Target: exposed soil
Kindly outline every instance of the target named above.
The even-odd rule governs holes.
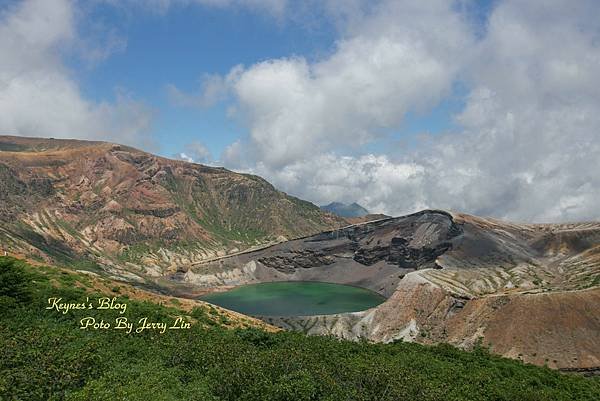
[[[424,211],[412,215],[369,222],[274,245],[267,248],[181,269],[170,280],[211,290],[251,283],[271,281],[312,280],[355,285],[371,289],[389,298],[376,308],[361,312],[324,316],[264,318],[268,322],[284,328],[304,331],[313,334],[330,334],[349,339],[363,338],[386,342],[400,339],[425,343],[447,342],[465,348],[481,344],[501,355],[555,368],[594,371],[600,366],[600,254],[600,223],[561,225],[520,225],[440,211]]]

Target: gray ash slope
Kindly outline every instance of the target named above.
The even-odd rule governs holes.
[[[388,276],[391,282],[398,282],[397,278],[417,271],[456,294],[468,298],[499,292],[532,292],[550,290],[575,290],[593,287],[600,277],[600,223],[585,223],[570,225],[520,225],[438,210],[425,210],[408,216],[389,218],[353,225],[274,245],[267,248],[226,257],[190,266],[181,266],[171,279],[208,287],[241,285],[253,282],[288,280],[318,280],[360,285],[389,296],[394,289],[388,285],[378,288],[376,283]],[[474,277],[486,273],[490,277]],[[457,274],[461,275],[458,280],[451,279]]]
[[[198,285],[211,287],[217,285],[229,286],[268,281],[291,281],[300,280],[323,281],[360,286],[376,291],[385,296],[392,295],[396,285],[404,275],[419,269],[436,267],[435,259],[452,247],[454,242],[462,233],[462,228],[453,222],[451,215],[442,211],[426,211],[401,218],[392,218],[354,225],[274,245],[265,249],[224,258],[195,266],[191,269],[183,268],[172,277],[175,281],[191,282]]]
[[[330,334],[349,339],[363,338],[385,342],[400,339],[425,343],[447,342],[465,348],[481,342],[499,354],[542,365],[565,369],[595,369],[600,366],[600,255],[600,223],[541,225],[512,224],[497,220],[435,210],[428,210],[406,216],[379,220],[346,227],[193,266],[182,267],[170,277],[171,282],[209,291],[219,291],[239,285],[262,282],[306,280],[355,285],[373,290],[387,297],[387,302],[367,311],[336,315],[273,319],[267,320],[282,327],[316,334]]]

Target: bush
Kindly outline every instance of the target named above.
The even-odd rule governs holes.
[[[197,320],[191,329],[163,333],[128,334],[113,330],[82,331],[78,329],[78,320],[90,311],[62,314],[45,310],[44,300],[51,296],[74,300],[93,296],[58,280],[63,275],[48,268],[31,268],[13,259],[0,259],[0,297],[20,305],[17,313],[0,315],[0,400],[116,400],[283,401],[350,400],[354,401],[439,400],[462,401],[511,400],[551,401],[600,400],[600,380],[569,375],[496,356],[479,346],[474,352],[465,352],[449,345],[425,346],[411,343],[377,344],[344,341],[327,337],[313,337],[291,332],[270,333],[255,329],[227,329],[214,322],[201,307],[189,313]],[[146,315],[150,321],[166,321],[180,311],[146,302],[128,300],[127,316],[133,320]],[[98,318],[112,319],[115,313],[95,311]],[[32,296],[35,302],[22,303]]]
[[[31,277],[26,271],[22,262],[10,257],[0,257],[0,298],[4,298],[5,302],[25,303],[31,301]]]

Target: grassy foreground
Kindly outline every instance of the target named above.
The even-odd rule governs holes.
[[[127,304],[127,310],[121,315],[118,310],[74,310],[67,313],[46,309],[50,297],[60,297],[66,302],[83,302],[103,296],[76,283],[86,283],[87,277],[50,268],[34,267],[10,258],[0,258],[0,400],[283,400],[372,400],[376,401],[419,400],[600,400],[600,381],[564,374],[491,355],[481,349],[466,353],[446,345],[430,347],[407,343],[383,344],[356,343],[286,332],[269,333],[256,329],[226,329],[199,308],[186,312],[173,305],[168,307],[119,297],[118,301]],[[81,330],[79,321],[86,316],[113,322],[116,316],[128,317],[132,322],[146,316],[150,322],[171,321],[180,314],[193,324],[190,329],[168,330],[161,335],[156,329],[127,334],[121,330]]]

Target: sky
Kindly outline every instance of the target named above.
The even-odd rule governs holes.
[[[334,201],[357,202],[372,212],[401,215],[427,208],[439,208],[523,222],[562,222],[600,219],[600,23],[600,2],[593,0],[454,0],[407,1],[403,0],[0,0],[0,134],[103,140],[127,144],[164,156],[261,175],[285,192],[322,205]]]

